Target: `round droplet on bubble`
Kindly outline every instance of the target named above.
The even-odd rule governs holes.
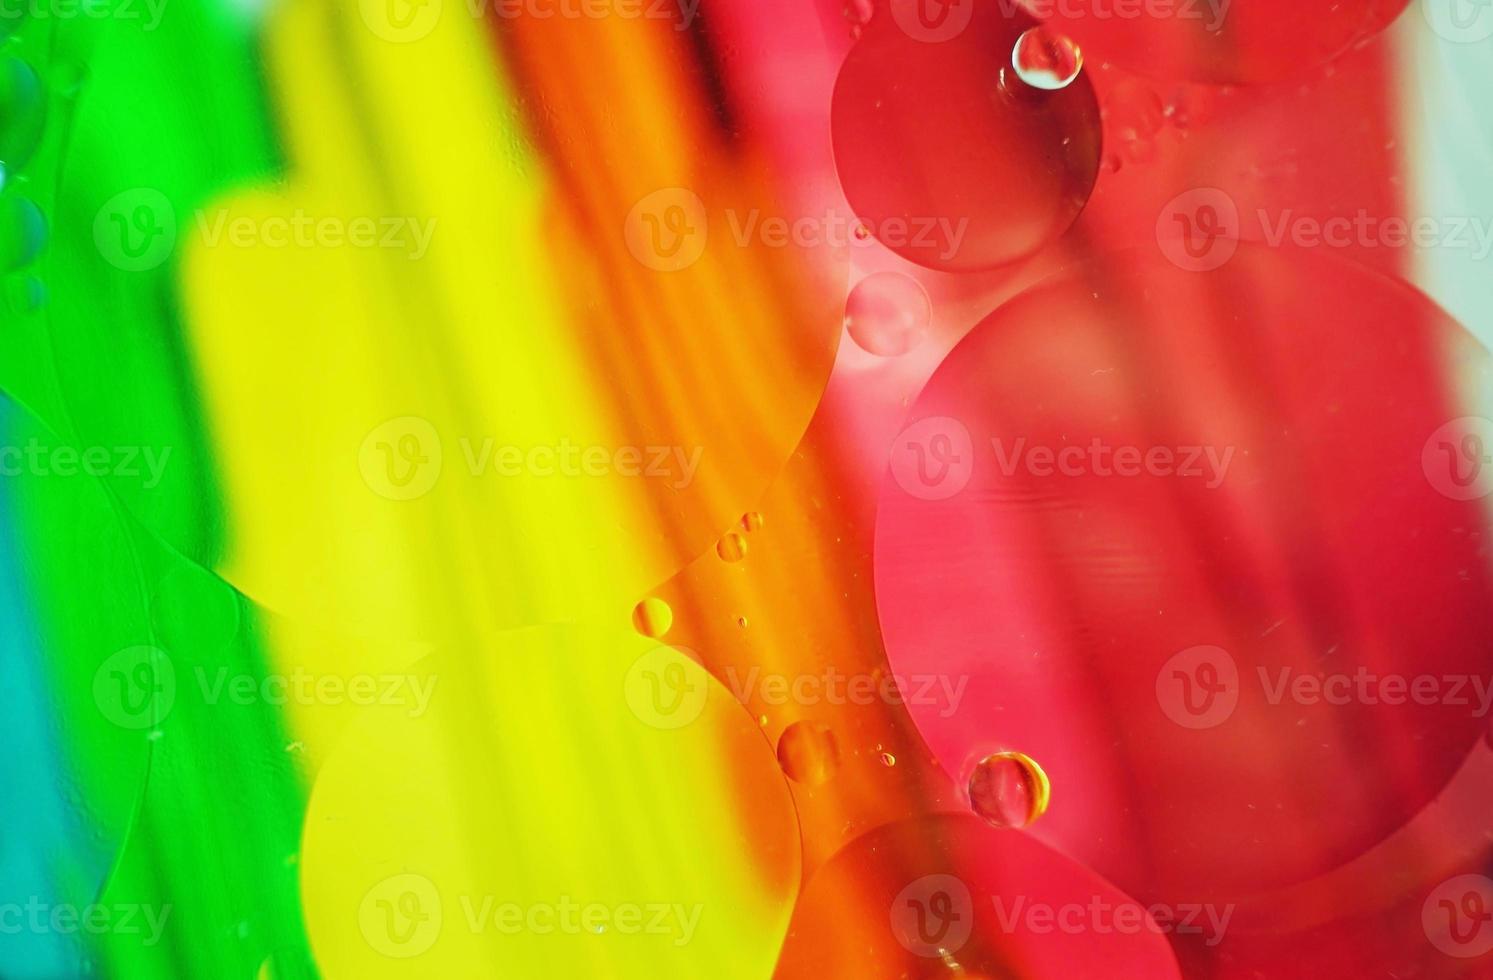
[[[1124,80],[1115,85],[1106,96],[1103,110],[1107,132],[1111,138],[1121,140],[1140,140],[1152,138],[1164,128],[1167,120],[1167,110],[1161,98],[1149,84],[1135,80]]]
[[[673,617],[672,610],[667,602],[657,597],[648,597],[638,603],[633,610],[633,624],[638,633],[646,637],[655,638],[664,636],[672,626]]]
[[[740,523],[743,530],[750,532],[758,530],[763,526],[764,522],[763,515],[759,512],[751,511],[743,514]]]
[[[1003,828],[1020,828],[1030,825],[1046,811],[1050,798],[1050,783],[1045,773],[1035,761],[1023,753],[1003,750],[985,757],[972,770],[967,785],[971,806],[976,814],[993,826]]]
[[[817,722],[799,721],[788,726],[780,737],[777,749],[777,757],[784,772],[796,782],[809,786],[823,784],[835,773],[840,763],[840,753],[837,739],[828,727]]]
[[[879,759],[882,764],[888,768],[896,766],[896,758],[892,753],[883,751],[879,755]]]
[[[853,288],[847,300],[845,323],[851,339],[863,350],[880,357],[895,357],[909,352],[922,341],[931,319],[931,303],[922,285],[910,277],[898,272],[882,272],[866,277]]]
[[[1044,26],[1038,26],[1023,32],[1012,49],[1012,64],[1017,76],[1028,85],[1046,91],[1057,91],[1066,88],[1078,77],[1084,63],[1081,49],[1071,39]]]
[[[716,547],[717,554],[722,560],[733,563],[742,560],[746,555],[748,546],[745,537],[737,531],[730,531],[719,540]]]

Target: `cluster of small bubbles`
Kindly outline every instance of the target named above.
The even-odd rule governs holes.
[[[747,541],[744,535],[740,532],[733,530],[728,532],[719,539],[716,546],[717,555],[723,560],[729,562],[737,562],[745,558],[748,548]]]
[[[1047,775],[1033,759],[1021,752],[1001,751],[987,756],[978,762],[969,775],[967,788],[972,810],[992,826],[1004,828],[1021,828],[1029,825],[1046,812],[1050,798],[1050,785]]]
[[[1044,26],[1038,26],[1023,32],[1018,38],[1012,50],[1011,62],[1017,77],[1031,87],[1047,91],[1056,91],[1066,88],[1077,78],[1083,67],[1083,55],[1077,44],[1069,38]]]
[[[873,13],[872,0],[848,0],[842,12],[849,25],[849,35],[852,40],[858,40],[863,33],[866,25],[870,20]]]
[[[1226,86],[1216,90],[1194,85],[1177,87],[1163,109],[1164,118],[1176,129],[1186,131],[1208,122],[1216,111],[1215,96],[1226,97],[1232,94],[1233,88]]]
[[[840,752],[836,735],[826,726],[812,721],[798,721],[789,725],[780,736],[777,748],[777,758],[782,769],[793,781],[806,785],[818,785],[828,780],[840,765]]]
[[[638,633],[646,637],[657,638],[664,636],[672,626],[673,616],[672,609],[665,600],[655,597],[648,597],[639,602],[634,608],[632,618],[634,627]]]
[[[911,351],[924,339],[931,317],[931,303],[925,290],[918,281],[900,272],[888,271],[870,275],[855,285],[847,299],[844,323],[851,338],[861,349],[879,357],[895,357]]]
[[[1134,163],[1144,163],[1154,158],[1156,136],[1164,128],[1167,118],[1166,109],[1159,95],[1148,85],[1139,81],[1127,80],[1119,83],[1108,93],[1103,110],[1109,141],[1119,147],[1120,152],[1106,155],[1105,166],[1113,172],[1121,167],[1120,157]]]

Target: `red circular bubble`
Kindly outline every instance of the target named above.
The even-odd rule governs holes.
[[[897,674],[941,675],[968,686],[956,710],[908,707],[943,768],[956,773],[985,745],[1020,745],[1051,777],[1053,806],[1028,831],[1098,870],[1136,897],[1172,901],[1225,901],[1318,876],[1367,850],[1404,823],[1438,793],[1485,730],[1493,628],[1486,502],[1445,493],[1426,462],[1425,443],[1450,422],[1475,414],[1464,400],[1493,389],[1493,361],[1469,334],[1409,287],[1333,257],[1242,245],[1225,265],[1201,273],[1178,267],[1153,249],[1130,252],[1030,290],[988,317],[950,354],[921,395],[906,426],[961,427],[961,479],[949,493],[910,493],[894,464],[882,484],[875,547],[875,595],[890,662]],[[1447,464],[1466,481],[1482,458],[1456,438]]]
[[[836,167],[847,199],[873,236],[894,252],[925,267],[954,271],[987,269],[1024,258],[1057,238],[1071,225],[1087,201],[1098,172],[1101,137],[1098,105],[1084,73],[1057,92],[1028,87],[1014,74],[1011,59],[1018,37],[1038,23],[1009,4],[929,1],[875,16],[843,64],[832,96],[831,123]],[[929,6],[945,16],[917,17],[920,6]]]

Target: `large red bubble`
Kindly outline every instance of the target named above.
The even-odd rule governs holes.
[[[1029,752],[1052,778],[1052,808],[1029,832],[1095,868],[1139,898],[1221,902],[1311,879],[1357,856],[1401,826],[1438,793],[1484,731],[1493,637],[1487,506],[1493,489],[1493,424],[1477,417],[1473,394],[1493,391],[1489,354],[1416,291],[1354,265],[1320,255],[1243,246],[1222,268],[1189,273],[1150,251],[1129,253],[1022,295],[980,323],[932,377],[896,445],[880,501],[874,558],[878,609],[892,667],[900,675],[945,674],[969,685],[957,711],[909,700],[915,722],[943,765],[957,775],[995,748]]]
[[[953,271],[987,269],[1026,257],[1064,233],[1088,200],[1098,172],[1101,136],[1097,101],[1085,74],[1057,92],[1033,89],[1015,78],[1010,59],[1018,37],[1037,23],[1011,4],[942,5],[938,0],[892,0],[889,8],[879,9],[844,62],[832,97],[831,120],[836,168],[848,201],[872,235],[893,251],[922,266]]]

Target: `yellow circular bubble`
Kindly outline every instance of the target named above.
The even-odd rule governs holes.
[[[786,931],[801,873],[797,820],[786,782],[760,729],[724,686],[688,658],[625,629],[556,626],[506,633],[487,649],[448,651],[428,658],[418,669],[442,679],[427,711],[419,716],[370,713],[348,731],[320,771],[308,801],[300,860],[302,897],[307,931],[318,966],[329,980],[496,976],[614,976],[754,978],[768,977]],[[639,716],[628,696],[628,678],[638,664],[684,670],[698,703],[688,727],[662,728]]]

